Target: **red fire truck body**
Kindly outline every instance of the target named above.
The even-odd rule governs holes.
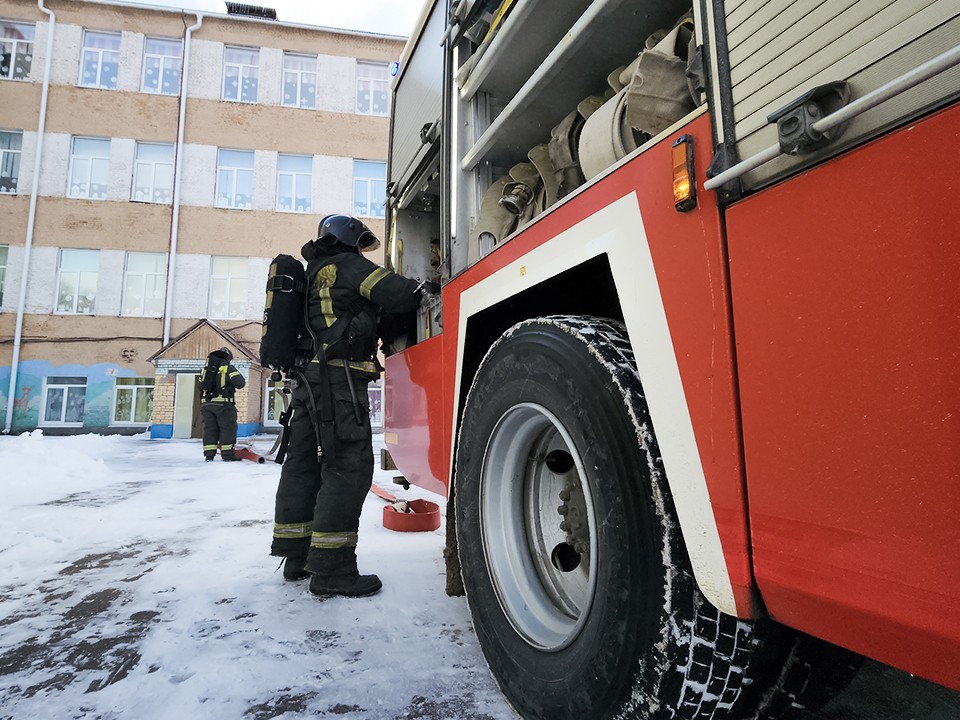
[[[653,432],[676,519],[698,592],[724,615],[775,622],[960,690],[960,665],[960,355],[960,204],[955,202],[960,144],[960,76],[949,62],[934,102],[919,103],[828,150],[815,150],[797,165],[745,183],[735,179],[708,191],[705,182],[738,163],[716,168],[718,149],[724,144],[722,76],[736,57],[730,7],[708,2],[694,5],[697,33],[713,87],[708,100],[474,258],[457,265],[450,235],[465,234],[457,214],[479,213],[478,204],[441,201],[452,220],[425,234],[417,222],[404,234],[403,175],[396,152],[406,101],[399,76],[391,163],[393,259],[399,270],[419,237],[439,238],[443,306],[429,309],[418,341],[386,359],[386,441],[393,460],[409,481],[459,501],[458,475],[470,475],[472,460],[461,458],[466,413],[482,414],[485,375],[524,323],[567,323],[566,316],[612,318],[626,329],[649,423],[635,426]],[[506,411],[479,447],[480,576],[491,578],[497,603],[470,602],[477,623],[500,611],[508,622],[477,628],[488,659],[508,697],[529,717],[546,717],[567,705],[540,705],[502,664],[504,628],[511,628],[547,661],[578,646],[599,594],[621,590],[592,579],[586,601],[572,602],[575,625],[557,644],[528,624],[529,580],[518,580],[519,605],[512,600],[510,574],[522,563],[492,540],[496,491],[512,492],[493,465],[500,458],[528,485],[539,480],[523,469],[544,456],[540,450],[509,464],[524,448],[497,428],[517,428],[516,437],[537,439],[526,427],[539,412],[557,427],[578,464],[591,518],[599,527],[603,475],[590,482],[593,447],[576,447],[575,419],[565,430],[559,409],[531,398]],[[482,128],[445,135],[435,168],[442,192],[463,199],[464,171]],[[679,211],[674,186],[678,142],[691,148],[696,207]],[[441,9],[448,53],[483,3]],[[591,578],[611,551],[593,534],[598,551],[577,547],[577,568]],[[520,530],[503,524],[504,534],[528,539],[554,510],[538,503]],[[643,711],[624,701],[640,717],[661,717],[663,697]],[[450,76],[465,63],[462,36],[458,56],[448,57]],[[465,122],[461,83],[459,114],[444,113],[441,123]],[[438,7],[428,2],[422,27],[428,30]],[[533,22],[520,5],[511,10],[516,23]],[[943,24],[956,29],[959,9],[947,13]],[[472,540],[458,524],[459,552]],[[462,524],[470,517],[449,512],[448,522]],[[404,58],[409,65],[418,44],[414,37]],[[496,25],[499,2],[490,4],[491,26]],[[549,586],[549,567],[535,575]],[[791,99],[808,88],[788,88]]]

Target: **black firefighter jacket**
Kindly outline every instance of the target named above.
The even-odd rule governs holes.
[[[326,248],[320,243],[313,241],[303,246],[302,255],[308,261],[307,276],[309,281],[308,314],[311,327],[328,360],[346,359],[357,369],[375,371],[374,359],[376,350],[378,316],[380,309],[392,313],[409,312],[419,307],[421,296],[418,282],[382,268],[358,253]]]

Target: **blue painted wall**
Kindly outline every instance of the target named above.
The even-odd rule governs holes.
[[[115,377],[137,377],[133,370],[113,364],[101,363],[89,366],[74,364],[55,366],[44,360],[21,361],[18,372],[11,432],[22,432],[37,429],[39,422],[44,378],[50,376],[74,376],[87,378],[83,427],[72,429],[76,431],[118,430],[120,426],[110,428]],[[0,367],[0,423],[6,424],[7,395],[10,379],[11,367]]]
[[[173,437],[173,424],[152,424],[150,428],[150,435],[151,439],[168,439]],[[237,434],[238,438],[243,437],[248,437],[257,434],[260,430],[262,426],[258,423],[238,423],[238,430]]]

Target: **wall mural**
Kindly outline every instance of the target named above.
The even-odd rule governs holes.
[[[104,362],[89,366],[77,364],[53,365],[45,360],[21,361],[18,371],[16,397],[14,401],[12,431],[20,432],[42,427],[81,427],[85,429],[103,428],[111,425],[114,397],[115,379],[119,377],[138,377],[131,369]],[[7,396],[10,379],[10,366],[0,368],[0,422],[6,424]],[[49,378],[46,397],[44,397],[44,378]],[[79,421],[81,425],[70,425]]]

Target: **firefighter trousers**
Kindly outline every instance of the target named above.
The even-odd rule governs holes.
[[[206,457],[214,457],[219,443],[221,455],[226,458],[233,457],[237,434],[237,412],[235,404],[231,402],[204,402],[201,406],[201,411],[203,423],[203,452]]]
[[[276,496],[274,532],[271,555],[307,559],[306,569],[312,573],[338,575],[356,573],[356,548],[360,514],[364,500],[371,486],[374,466],[367,388],[368,378],[352,375],[358,407],[357,412],[342,367],[329,367],[330,397],[326,400],[333,403],[336,445],[332,456],[328,449],[320,460],[317,454],[317,438],[309,411],[308,389],[302,384],[293,390],[291,406],[293,413],[288,430],[290,437]],[[324,399],[318,370],[313,366],[306,373],[318,412]]]

